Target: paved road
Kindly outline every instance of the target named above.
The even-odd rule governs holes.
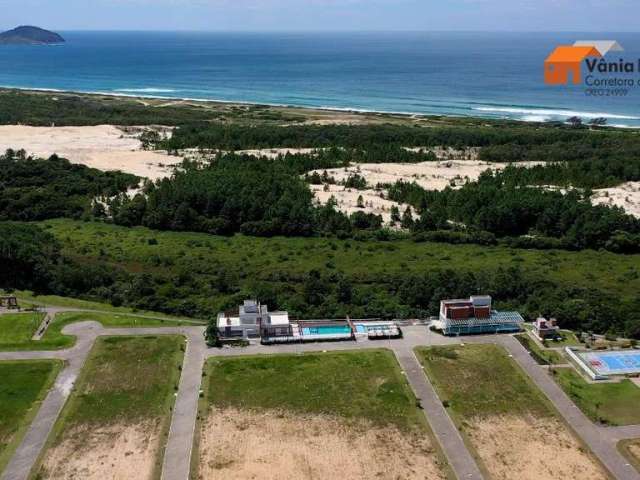
[[[482,479],[483,477],[474,459],[468,451],[458,430],[444,408],[432,385],[427,378],[411,347],[403,342],[395,343],[393,350],[397,359],[405,373],[408,380],[414,392],[421,402],[425,416],[430,426],[442,448],[449,463],[458,479]]]
[[[513,336],[494,336],[490,337],[472,337],[466,340],[476,343],[487,343],[487,341],[503,346],[552,402],[559,412],[578,435],[617,480],[640,480],[640,475],[617,450],[616,445],[620,439],[615,432],[638,433],[640,426],[627,427],[623,430],[617,430],[598,426],[585,416],[551,377],[548,371],[540,367],[522,345]]]
[[[357,349],[388,348],[394,351],[416,395],[422,401],[426,416],[451,465],[459,479],[471,478],[482,479],[481,473],[465,446],[459,433],[446,412],[413,353],[413,347],[427,345],[460,343],[460,339],[446,338],[428,331],[424,326],[404,327],[405,338],[401,340],[368,341],[271,346],[253,345],[247,348],[207,349],[202,336],[205,327],[117,328],[106,329],[96,322],[84,322],[65,326],[64,333],[78,336],[77,344],[69,350],[44,352],[0,352],[0,360],[29,359],[65,359],[68,363],[59,376],[2,476],[0,480],[25,480],[33,467],[86,359],[97,335],[136,335],[165,334],[184,335],[188,342],[164,459],[162,476],[163,480],[184,480],[188,479],[194,437],[202,369],[206,357],[352,350]],[[504,346],[554,404],[558,410],[607,468],[620,480],[640,480],[640,476],[617,451],[616,444],[620,439],[640,437],[640,426],[618,427],[599,427],[584,416],[551,378],[546,370],[536,364],[525,349],[512,336],[487,336],[483,337],[465,337],[464,342],[497,343]]]
[[[21,443],[10,460],[1,478],[3,480],[26,480],[35,464],[38,457],[65,403],[82,368],[95,339],[95,333],[102,327],[97,324],[86,324],[81,328],[77,325],[73,325],[68,331],[78,336],[76,344],[73,348],[64,352],[12,352],[14,355],[0,355],[1,360],[5,356],[13,359],[40,358],[63,358],[67,360],[67,364],[58,377],[53,387],[47,395]]]

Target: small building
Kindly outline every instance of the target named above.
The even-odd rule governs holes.
[[[547,319],[543,317],[538,317],[534,323],[533,333],[541,340],[549,339],[553,339],[559,337],[559,327],[557,324],[557,320],[554,318]]]
[[[433,323],[435,328],[441,330],[444,335],[455,335],[474,334],[520,332],[524,320],[518,312],[500,312],[492,309],[492,298],[488,296],[472,296],[468,299],[441,300],[439,319]]]
[[[4,307],[8,309],[19,309],[19,306],[18,301],[16,296],[10,295],[1,295],[0,298],[0,307]]]
[[[269,312],[267,305],[263,305],[255,300],[246,300],[236,310],[218,313],[217,324],[219,336],[223,339],[240,339],[257,338],[261,336],[262,330],[269,331],[273,328],[273,331],[288,331],[289,327],[288,312]]]

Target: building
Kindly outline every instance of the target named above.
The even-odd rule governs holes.
[[[8,309],[19,309],[19,305],[18,302],[17,297],[16,297],[12,295],[1,295],[0,298],[0,307],[5,307]]]
[[[291,329],[287,312],[269,312],[267,305],[263,305],[254,300],[246,300],[241,304],[237,310],[219,313],[217,319],[218,335],[223,339],[239,339],[258,338],[263,335],[275,334],[280,335],[288,335]]]
[[[492,298],[488,296],[473,296],[468,299],[441,300],[439,319],[434,322],[434,327],[446,335],[481,334],[488,333],[503,333],[520,331],[524,320],[518,312],[499,312],[492,309]]]
[[[552,318],[548,320],[543,317],[541,317],[535,320],[533,332],[540,340],[553,339],[560,336],[559,333],[559,327],[556,319]]]

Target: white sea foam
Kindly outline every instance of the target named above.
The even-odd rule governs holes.
[[[634,116],[616,114],[604,112],[589,112],[566,110],[543,109],[531,108],[509,107],[499,107],[489,106],[487,107],[474,107],[473,110],[485,112],[507,113],[511,114],[528,115],[538,115],[554,117],[568,118],[576,116],[579,117],[594,118],[603,117],[612,119],[631,120],[640,120],[640,117]]]
[[[176,91],[175,89],[165,88],[158,88],[148,87],[146,88],[127,88],[115,89],[116,92],[121,92],[142,93],[175,93]]]

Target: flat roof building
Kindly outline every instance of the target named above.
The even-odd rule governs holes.
[[[435,323],[436,328],[440,329],[446,335],[479,334],[488,333],[515,332],[519,331],[524,320],[518,312],[499,312],[492,309],[492,297],[479,295],[464,299],[441,300],[439,318]]]

